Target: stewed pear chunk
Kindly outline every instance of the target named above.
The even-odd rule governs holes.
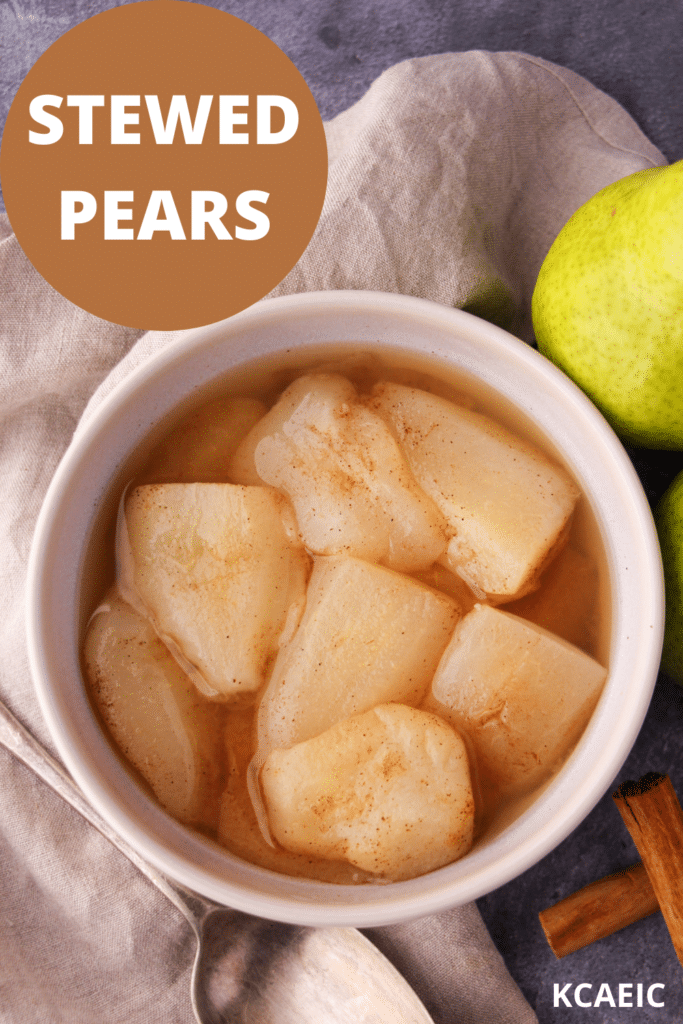
[[[111,590],[90,622],[84,648],[84,662],[92,693],[103,720],[122,753],[148,782],[162,806],[172,815],[185,823],[216,827],[219,808],[217,787],[223,757],[221,740],[223,707],[202,696],[157,636],[149,622]]]
[[[442,511],[452,533],[443,563],[471,583],[475,592],[499,602],[512,600],[535,588],[539,573],[566,538],[566,530],[579,493],[566,471],[548,460],[540,451],[485,416],[418,389],[390,383],[377,384],[368,405],[388,422],[401,444],[415,478]]]
[[[183,419],[151,453],[142,475],[144,483],[165,483],[230,482],[228,472],[230,461],[242,440],[267,410],[263,402],[252,398],[231,396],[214,399]]]
[[[298,378],[244,440],[232,462],[231,479],[243,483],[266,482],[287,494],[293,503],[302,540],[309,550],[319,555],[344,553],[381,563],[399,571],[410,572],[427,568],[446,550],[445,521],[430,497],[418,486],[393,435],[381,418],[359,403],[354,386],[346,378],[333,374],[312,374]]]
[[[445,718],[471,739],[480,771],[505,795],[520,795],[541,783],[573,747],[594,709],[607,674],[605,669],[587,654],[539,626],[495,607],[476,605],[457,626],[435,674],[430,695],[424,706]]]
[[[264,683],[267,666],[275,652],[288,615],[303,607],[309,559],[285,522],[292,509],[286,499],[269,488],[206,483],[145,485],[135,489],[125,502],[125,530],[119,530],[119,560],[122,591],[142,603],[159,634],[206,695],[233,700],[257,690]]]
[[[289,746],[319,734],[342,719],[388,701],[417,705],[421,702],[460,614],[456,601],[409,578],[382,567],[348,556],[316,557],[309,585],[305,611],[294,637],[281,648],[259,707],[257,719],[257,762],[262,763],[270,749]]]
[[[322,734],[286,750],[274,750],[265,763],[261,778],[272,836],[287,850],[334,860],[343,859],[386,880],[402,880],[421,875],[453,861],[468,851],[473,838],[474,808],[467,755],[463,741],[451,727],[434,715],[391,702],[340,722]]]
[[[282,850],[267,842],[260,828],[244,781],[248,765],[251,759],[253,738],[253,709],[237,709],[225,708],[225,786],[221,798],[217,832],[219,842],[240,858],[289,875],[308,875],[324,881],[349,884],[365,881],[370,878],[346,862],[318,861],[312,858]]]

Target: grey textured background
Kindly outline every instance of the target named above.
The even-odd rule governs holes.
[[[381,71],[400,60],[425,54],[474,49],[524,51],[569,67],[618,100],[670,162],[683,158],[683,0],[654,5],[647,0],[295,0],[217,0],[209,5],[234,13],[263,31],[285,51],[305,77],[326,119],[356,101]],[[660,915],[654,916],[558,963],[545,942],[536,912],[598,877],[634,861],[637,855],[608,793],[583,824],[537,866],[478,902],[484,918],[513,975],[543,1023],[582,1021],[612,1024],[632,1021],[666,1024],[683,1020],[683,976]],[[58,37],[79,21],[118,4],[93,0],[0,0],[0,116],[2,125],[18,85],[37,58]],[[678,792],[683,796],[683,690],[661,676],[644,728],[616,783],[655,770],[669,773]],[[553,1008],[553,984],[592,982],[594,998],[601,983],[608,982],[614,992],[620,982],[665,983],[665,1007],[626,1010],[603,1004],[595,1009]],[[630,452],[652,504],[683,465],[683,453]]]

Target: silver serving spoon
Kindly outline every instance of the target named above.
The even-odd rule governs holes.
[[[0,743],[22,761],[115,846],[182,912],[196,935],[197,945],[191,983],[191,1003],[199,1024],[320,1024],[431,1024],[433,1020],[408,984],[373,944],[353,928],[316,929],[282,924],[256,918],[205,899],[164,877],[123,840],[87,801],[63,767],[51,756],[0,702]]]

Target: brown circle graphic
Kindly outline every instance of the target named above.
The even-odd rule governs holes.
[[[327,153],[321,117],[304,79],[283,52],[258,30],[230,14],[183,0],[146,0],[102,12],[67,32],[44,53],[23,81],[7,118],[0,159],[0,169],[8,216],[23,250],[41,275],[69,300],[103,319],[138,328],[175,330],[207,324],[232,315],[265,296],[292,268],[309,242],[321,213],[327,178]]]

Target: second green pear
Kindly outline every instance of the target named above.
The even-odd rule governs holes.
[[[676,476],[661,499],[655,511],[655,519],[661,548],[666,592],[666,613],[662,663],[663,670],[683,686],[683,471]]]
[[[637,172],[604,188],[583,205],[563,227],[542,265],[532,300],[532,316],[539,350],[569,375],[592,399],[625,442],[651,448],[683,449],[683,160],[675,164]]]

